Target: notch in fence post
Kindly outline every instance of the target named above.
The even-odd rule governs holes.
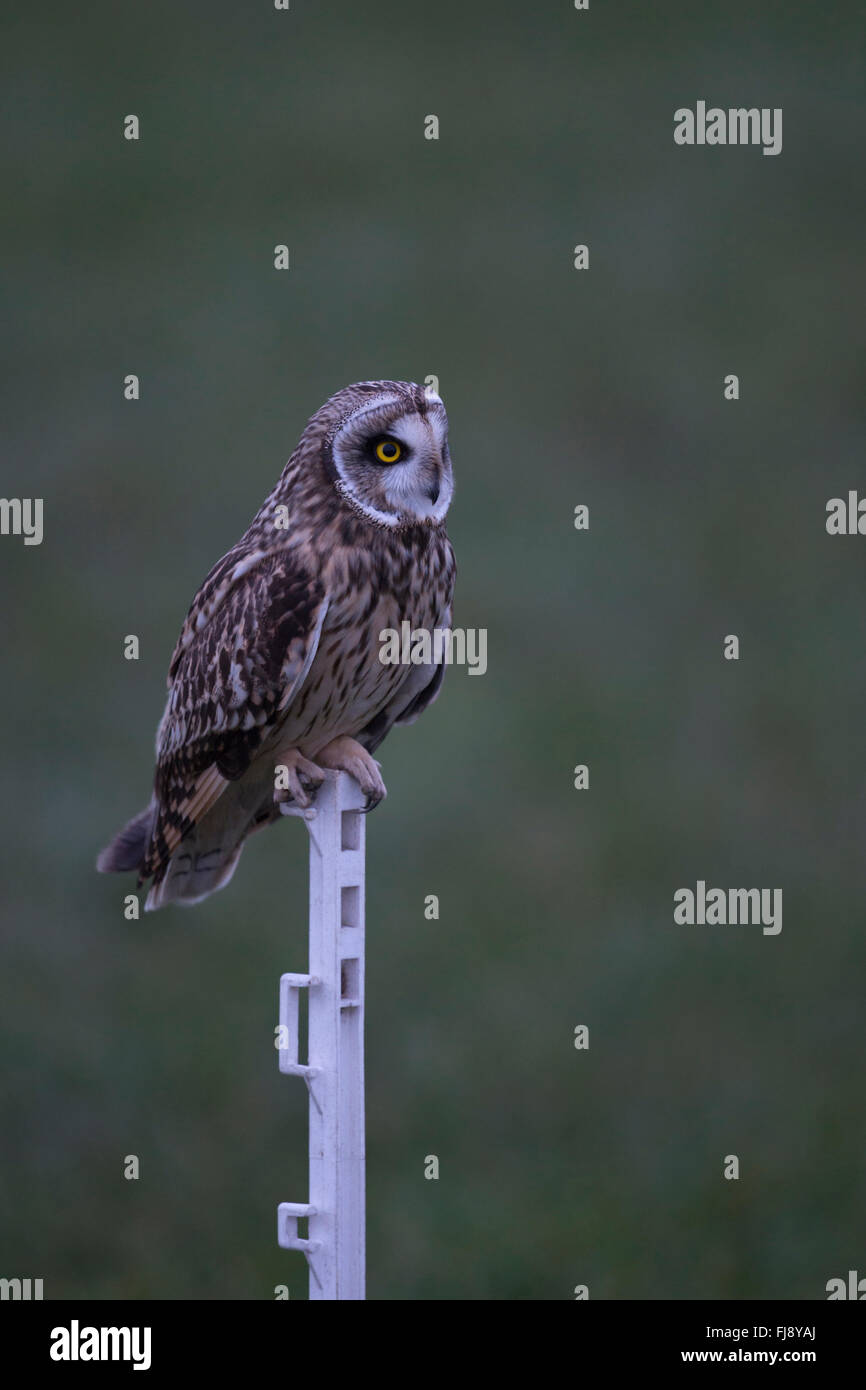
[[[310,1300],[364,1300],[365,1292],[364,975],[365,915],[365,834],[364,797],[356,783],[346,773],[329,773],[318,793],[313,813],[285,805],[282,812],[302,817],[310,836],[309,935],[309,974],[282,976],[280,1023],[286,1027],[287,1047],[281,1050],[280,1070],[305,1077],[309,1092],[309,1204],[280,1204],[280,1244],[304,1251],[310,1266]],[[305,987],[309,995],[307,1064],[300,1063],[298,1046],[298,989]],[[296,1216],[308,1216],[308,1240],[298,1240]],[[284,1223],[294,1216],[294,1229],[282,1234]]]

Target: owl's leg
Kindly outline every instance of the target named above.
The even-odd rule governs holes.
[[[380,773],[380,766],[356,740],[347,736],[341,736],[334,739],[316,754],[317,763],[322,767],[346,772],[357,781],[366,798],[365,812],[371,810],[388,794]]]
[[[321,768],[304,757],[296,747],[282,750],[275,758],[274,803],[290,802],[305,809],[311,805],[315,793],[324,781],[324,775]]]

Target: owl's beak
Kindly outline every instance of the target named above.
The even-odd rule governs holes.
[[[431,440],[431,446],[428,463],[430,471],[430,483],[426,495],[432,506],[436,505],[443,491],[445,471],[446,471],[442,453],[435,440]]]

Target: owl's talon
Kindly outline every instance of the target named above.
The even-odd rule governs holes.
[[[356,778],[365,794],[365,802],[361,813],[366,814],[373,810],[388,794],[380,770],[381,765],[372,759],[375,769],[375,781],[373,785],[368,786]]]
[[[388,794],[380,772],[380,765],[354,738],[340,735],[316,754],[318,766],[346,772],[356,781],[365,797],[365,803],[362,809],[363,813],[367,813],[376,807]]]

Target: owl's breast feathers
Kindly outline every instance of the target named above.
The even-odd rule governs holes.
[[[395,723],[414,718],[437,694],[443,670],[383,665],[379,659],[381,630],[408,620],[416,629],[450,625],[455,568],[453,551],[442,527],[416,526],[393,532],[375,527],[340,506],[316,523],[284,533],[275,530],[265,507],[244,537],[212,570],[195,598],[180,635],[169,669],[167,705],[157,736],[153,826],[138,880],[160,881],[178,844],[214,805],[228,784],[244,778],[258,758],[262,762],[280,746],[296,746],[310,756],[338,734],[353,735],[372,750]]]

